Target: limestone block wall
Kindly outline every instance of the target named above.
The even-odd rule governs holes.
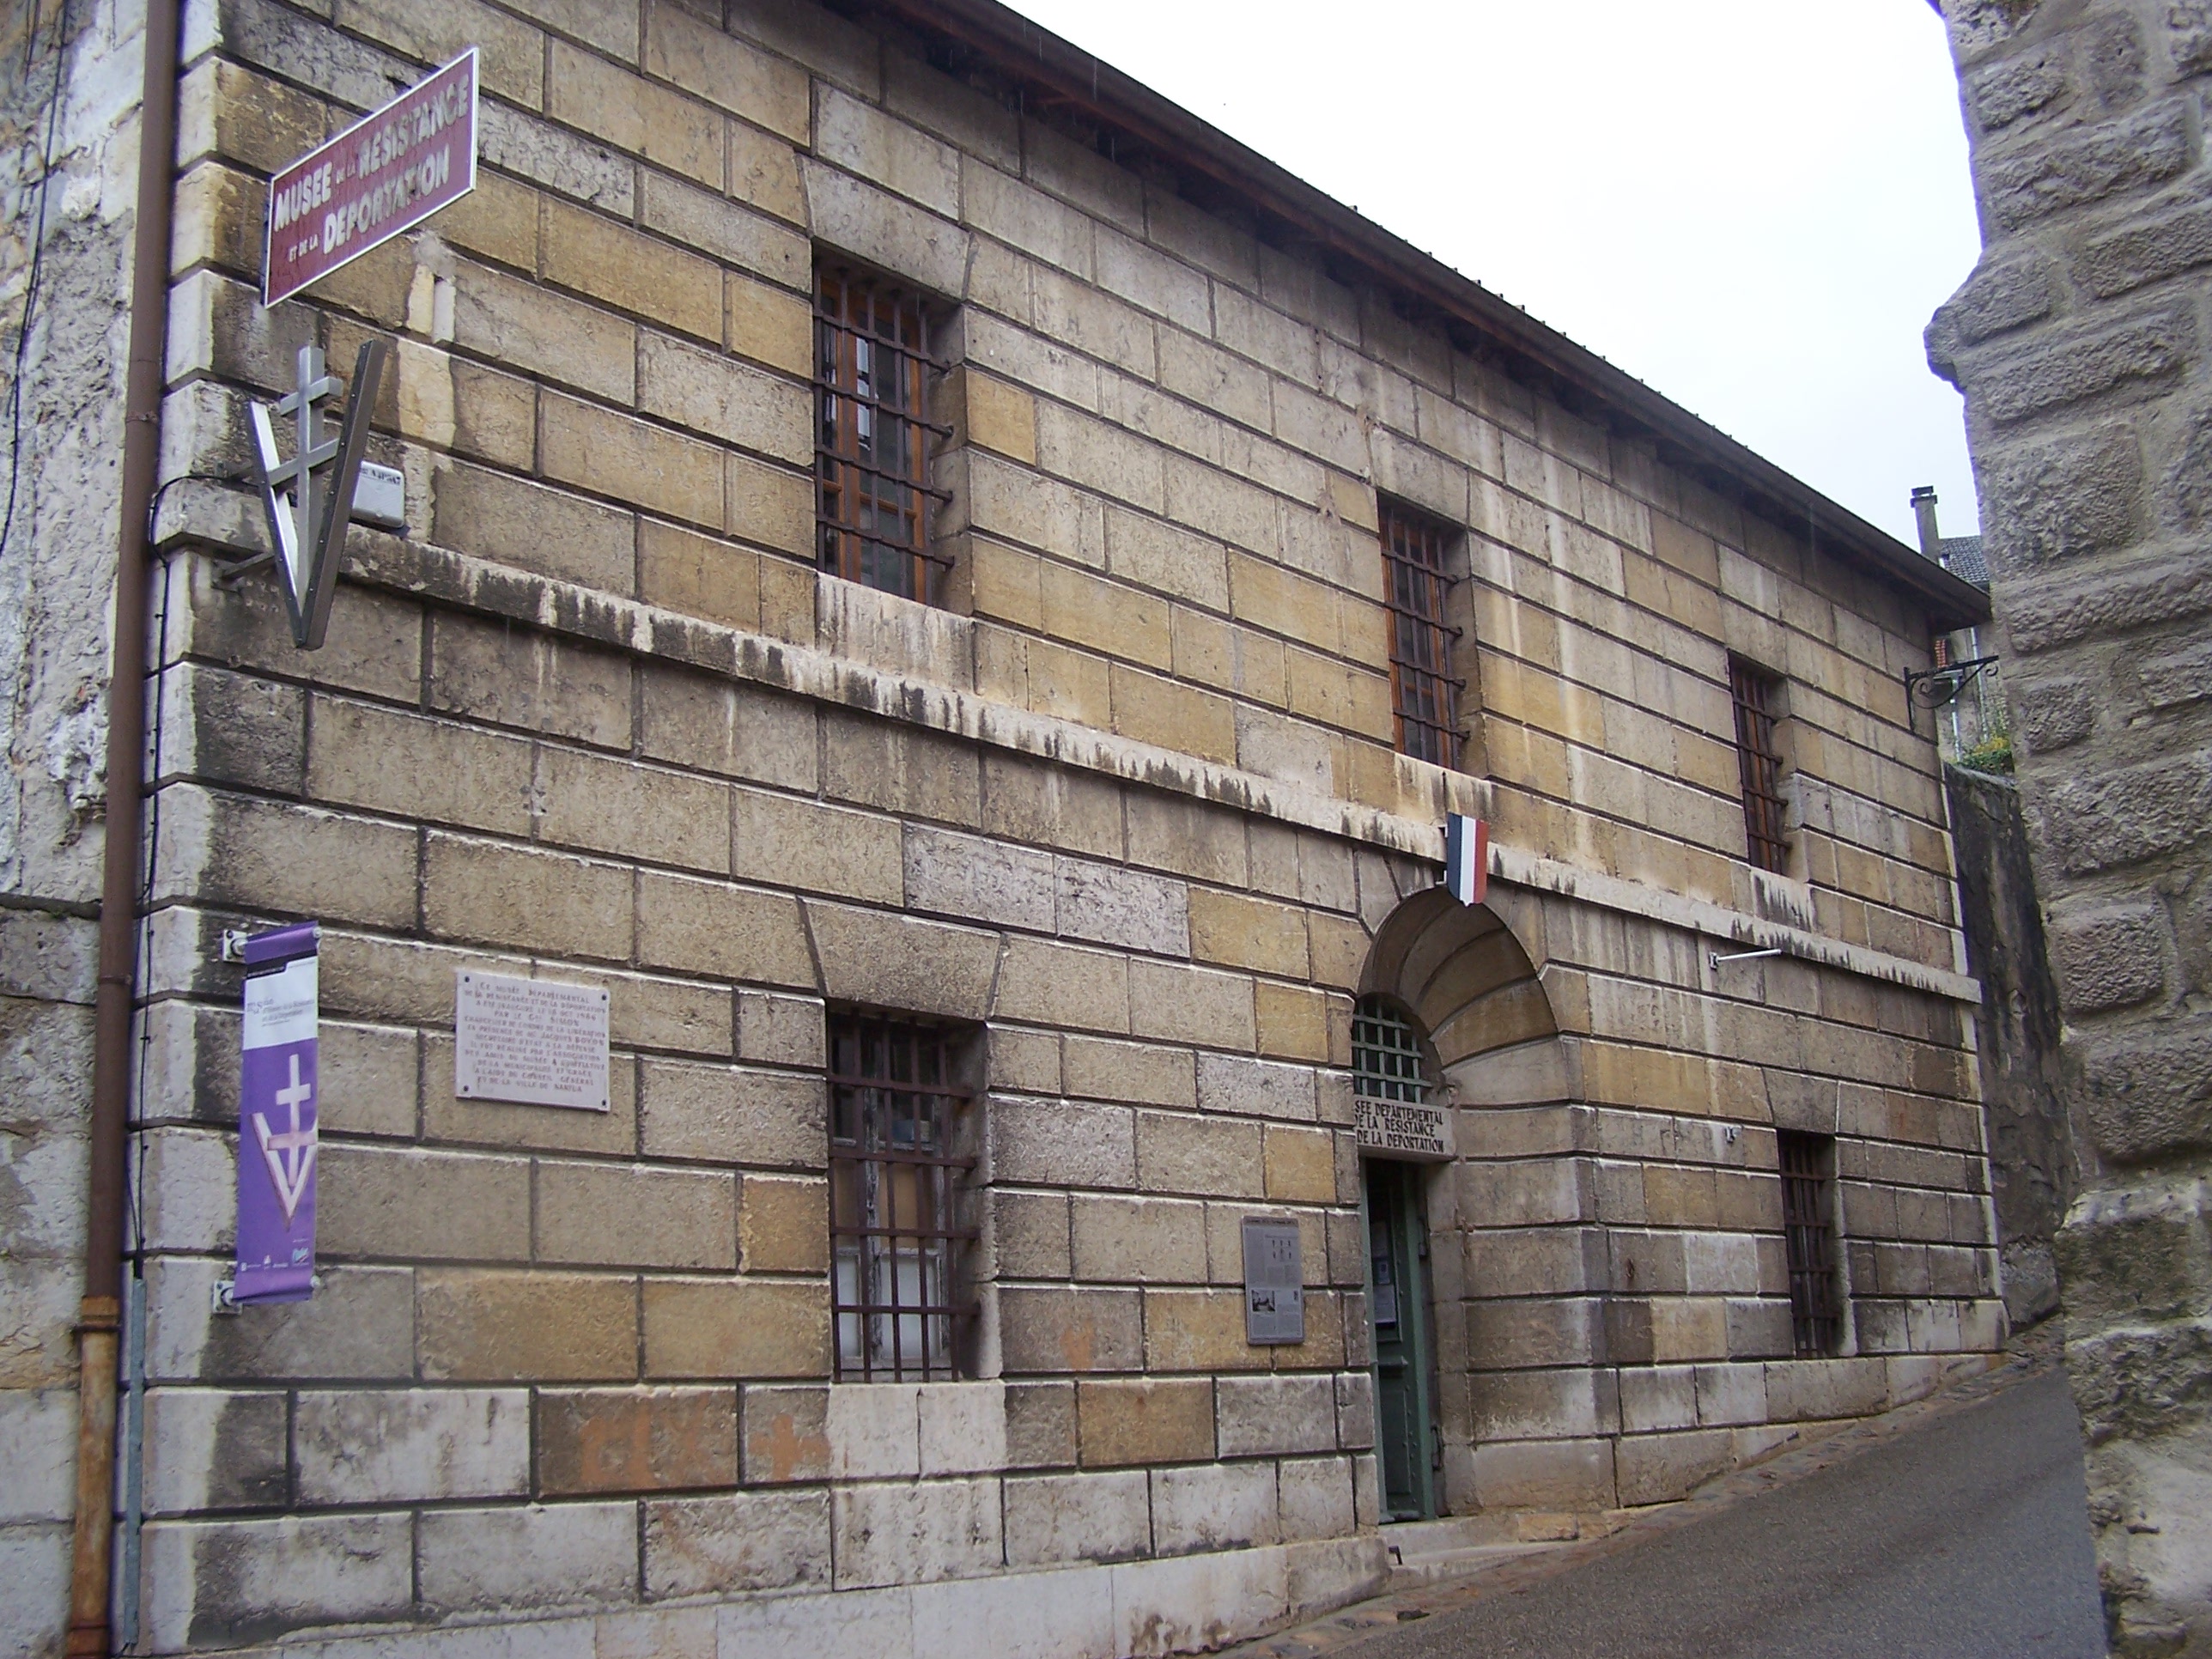
[[[82,1285],[96,911],[100,878],[110,602],[117,534],[112,478],[122,441],[124,325],[135,197],[141,20],[136,6],[84,3],[69,9],[11,7],[0,20],[0,1653],[58,1651],[66,1620],[76,1415],[75,1327]]]
[[[2212,683],[2206,654],[2208,471],[2203,98],[2212,61],[2212,22],[2200,4],[2016,3],[1948,5],[1985,237],[1983,260],[1930,325],[1929,357],[1965,391],[1998,618],[2008,638],[2006,689],[2058,990],[2067,1103],[2087,1175],[2058,1244],[2070,1368],[2088,1439],[2091,1504],[2116,1651],[2198,1653],[2212,1644],[2212,1571],[2198,1543],[2208,1491],[2203,1387],[2209,1261],[2203,1196],[2212,1073],[2204,837],[2212,820]]]
[[[1440,905],[1413,824],[1373,816],[1318,830],[1300,797],[1209,799],[1229,779],[1127,744],[1043,761],[1066,727],[991,727],[988,707],[814,658],[845,696],[798,696],[731,630],[667,618],[430,548],[368,544],[321,654],[293,652],[272,595],[185,555],[167,566],[144,1193],[151,1304],[144,1595],[155,1651],[234,1645],[292,1626],[565,1618],[612,1609],[666,1641],[711,1597],[741,1625],[860,1595],[896,1594],[906,1641],[1011,1572],[1107,1574],[1115,1620],[1095,1650],[1203,1642],[1218,1578],[1170,1576],[1179,1557],[1204,1557],[1248,1587],[1235,1629],[1254,1629],[1370,1582],[1375,1481],[1358,1176],[1344,1051],[1351,994],[1399,958],[1428,960],[1447,1007],[1395,968],[1449,1055],[1466,1154],[1433,1188],[1451,1508],[1591,1510],[1660,1501],[1814,1423],[1908,1399],[2000,1339],[1975,1114],[1955,994],[1808,965],[1765,988],[1807,1011],[1734,1015],[1735,1035],[1692,1055],[1665,1049],[1652,1010],[1727,1019],[1695,930],[1634,922],[1583,896],[1499,887],[1520,970],[1481,992],[1431,935]],[[983,1379],[919,1388],[829,1384],[822,1018],[830,1001],[925,1010],[983,1028]],[[213,1316],[210,1284],[228,1269],[238,973],[216,959],[223,926],[295,913],[325,922],[324,1289],[307,1304]],[[475,965],[608,986],[618,1065],[608,1115],[456,1101],[450,1073],[453,975]],[[1839,1133],[1856,1352],[1790,1359],[1771,1123]],[[1301,1220],[1310,1322],[1302,1348],[1244,1343],[1237,1224],[1255,1211]],[[434,707],[434,690],[495,637],[511,659],[558,662],[527,718]]]
[[[1820,533],[1766,524],[1656,454],[1400,318],[1380,291],[1356,290],[866,33],[811,8],[738,6],[726,31],[673,4],[568,14],[404,3],[347,9],[331,24],[271,0],[209,0],[204,52],[189,69],[173,356],[176,471],[211,473],[245,456],[236,388],[288,386],[294,347],[313,336],[343,365],[369,329],[398,341],[387,459],[406,466],[429,539],[697,617],[768,632],[1376,809],[1429,816],[1468,786],[1392,753],[1377,492],[1468,529],[1458,547],[1467,756],[1502,836],[1583,867],[1782,919],[1947,969],[1958,964],[1934,750],[1910,726],[1899,674],[1928,660],[1925,619]],[[815,247],[879,266],[938,298],[939,415],[956,433],[939,455],[951,611],[935,631],[871,630],[799,568],[813,556],[810,283]],[[489,115],[477,194],[269,314],[253,307],[266,170],[466,40],[482,44]],[[1725,662],[1733,650],[1787,679],[1797,867],[1764,890],[1746,869]],[[211,483],[185,483],[166,501],[168,529],[252,543],[254,519]]]
[[[769,1591],[867,1591],[1066,1565],[1273,1551],[1259,1624],[1366,1583],[1375,1498],[1344,992],[1364,948],[1361,901],[1390,906],[1412,870],[1375,851],[915,726],[701,672],[696,664],[394,594],[344,589],[324,653],[296,653],[267,588],[218,589],[208,562],[179,558],[168,568],[143,1188],[151,1299],[145,1594],[153,1651],[234,1645],[293,1626],[516,1617]],[[978,1102],[985,1381],[830,1386],[824,1002],[925,1011],[984,1032],[988,1092]],[[307,1304],[213,1316],[210,1286],[229,1269],[239,972],[212,945],[235,917],[300,912],[324,921],[323,1289]],[[473,965],[607,986],[616,1054],[612,1109],[590,1115],[455,1099],[451,1036],[453,974]],[[1270,1350],[1244,1341],[1239,1221],[1255,1212],[1297,1218],[1306,1254],[1308,1341]],[[1160,1645],[1206,1620],[1142,1579],[1121,1601],[1168,1633],[1112,1638]],[[517,653],[552,663],[525,719],[498,701]]]
[[[1430,1177],[1446,1497],[1453,1512],[1607,1510],[1669,1500],[1827,1419],[1860,1415],[1917,1397],[2004,1340],[1977,1079],[1959,1046],[1966,1011],[1948,996],[1794,961],[1715,965],[1695,930],[1608,910],[1583,896],[1494,885],[1488,905],[1470,913],[1433,890],[1410,901],[1380,926],[1362,987],[1395,995],[1431,1029],[1456,1115],[1459,1158]],[[1834,1357],[1798,1358],[1793,1346],[1776,1129],[1833,1136],[1847,1328]]]

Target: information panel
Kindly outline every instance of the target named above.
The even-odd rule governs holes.
[[[271,179],[265,248],[264,304],[272,306],[411,227],[472,189],[477,179],[477,52],[472,46],[457,59],[280,172]]]
[[[310,922],[258,933],[245,942],[236,1261],[232,1297],[240,1306],[308,1298],[314,1286],[319,1133],[319,927]]]
[[[609,998],[605,989],[474,971],[457,973],[455,1094],[460,1097],[604,1111],[609,1109]]]
[[[1242,1232],[1247,1342],[1255,1345],[1302,1344],[1305,1339],[1300,1229],[1297,1221],[1247,1217]]]
[[[1448,1161],[1455,1153],[1452,1112],[1448,1108],[1403,1103],[1362,1096],[1355,1097],[1355,1134],[1360,1150],[1401,1158]]]

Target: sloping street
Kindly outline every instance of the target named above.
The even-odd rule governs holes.
[[[1846,1448],[1806,1474],[1701,1509],[1693,1504],[1662,1525],[1509,1566],[1443,1592],[1388,1598],[1250,1650],[1282,1659],[1337,1651],[1370,1659],[2019,1659],[2022,1656],[2091,1659],[2105,1653],[2075,1415],[2061,1370],[2040,1368],[1969,1403],[1938,1408],[1860,1450]]]

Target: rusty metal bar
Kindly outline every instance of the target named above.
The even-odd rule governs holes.
[[[1735,712],[1740,769],[1750,860],[1760,868],[1785,873],[1789,864],[1785,805],[1778,787],[1783,763],[1775,738],[1776,718],[1772,708],[1773,677],[1733,656],[1729,660],[1729,685]]]
[[[1837,1300],[1832,1227],[1830,1218],[1830,1164],[1833,1143],[1825,1137],[1780,1130],[1778,1134],[1795,1352],[1804,1358],[1833,1353],[1838,1345],[1841,1319]]]

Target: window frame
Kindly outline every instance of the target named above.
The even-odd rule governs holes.
[[[1829,1357],[1841,1352],[1847,1300],[1840,1288],[1838,1231],[1835,1220],[1835,1139],[1830,1136],[1778,1129],[1778,1170],[1782,1186],[1785,1256],[1788,1271],[1793,1352],[1798,1358]]]
[[[1782,749],[1778,728],[1787,716],[1775,707],[1785,684],[1783,678],[1753,662],[1730,653],[1727,665],[1739,763],[1739,777],[1747,836],[1747,859],[1756,867],[1787,876],[1792,862],[1786,800],[1781,781],[1789,764]]]
[[[1389,658],[1394,748],[1402,755],[1458,770],[1463,739],[1459,730],[1458,694],[1465,690],[1465,678],[1453,674],[1455,647],[1462,630],[1446,621],[1452,580],[1448,563],[1458,529],[1386,497],[1378,497],[1378,528],[1385,577],[1384,603],[1390,617]]]
[[[829,574],[929,605],[939,603],[951,559],[933,546],[933,511],[951,496],[932,482],[937,452],[953,437],[951,427],[929,420],[930,373],[945,369],[929,353],[938,307],[922,289],[824,251],[817,251],[812,283],[816,529],[815,564]],[[889,420],[900,422],[896,456],[887,456],[878,439]],[[881,533],[886,510],[898,517],[902,532],[895,540]],[[887,356],[892,366],[888,380],[879,363]]]
[[[1407,1104],[1427,1105],[1438,1087],[1428,1041],[1419,1022],[1393,998],[1370,993],[1356,1000],[1352,1029],[1352,1082],[1354,1096]],[[1363,1039],[1363,1027],[1404,1036],[1405,1042],[1383,1044]],[[1399,1064],[1399,1069],[1368,1069],[1361,1064],[1364,1054],[1373,1054]]]
[[[832,1007],[825,1017],[830,1213],[832,1376],[837,1382],[955,1381],[972,1374],[973,1254],[979,1231],[972,1224],[974,1158],[961,1149],[972,1136],[975,1093],[960,1080],[969,1032],[945,1022],[882,1011]],[[908,1214],[902,1218],[902,1188],[908,1188]]]

